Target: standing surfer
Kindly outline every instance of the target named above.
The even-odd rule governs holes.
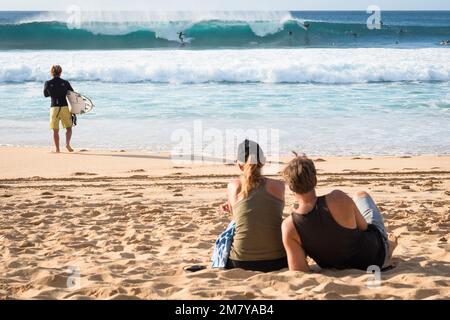
[[[74,152],[70,145],[72,133],[72,115],[67,105],[66,98],[67,91],[69,90],[73,91],[72,87],[68,81],[61,79],[62,68],[58,65],[53,65],[50,72],[53,78],[50,80],[45,82],[44,91],[44,97],[51,97],[50,122],[50,127],[53,131],[54,142],[56,149],[56,153],[60,153],[59,142],[59,122],[61,122],[64,129],[66,129],[66,147],[69,152]]]
[[[178,34],[181,44],[184,45],[184,38],[185,34],[183,32],[179,32]]]

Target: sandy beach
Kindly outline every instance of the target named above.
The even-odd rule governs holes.
[[[214,242],[231,218],[219,212],[218,207],[224,201],[227,181],[238,174],[234,166],[221,163],[211,164],[194,163],[174,164],[168,154],[153,154],[121,150],[115,151],[76,150],[74,154],[52,154],[49,149],[0,147],[0,156],[0,299],[314,299],[450,299],[450,156],[314,158],[319,174],[319,194],[337,187],[350,194],[362,189],[370,192],[380,206],[389,232],[399,236],[399,244],[394,256],[395,268],[382,273],[380,286],[374,289],[367,285],[371,275],[359,270],[325,270],[310,274],[283,270],[266,274],[241,270],[212,270],[209,266]],[[186,272],[183,268],[194,264],[207,265],[208,269],[193,273]],[[288,192],[284,214],[289,215],[294,198]]]

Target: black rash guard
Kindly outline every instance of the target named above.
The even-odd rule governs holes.
[[[67,91],[69,90],[73,91],[73,89],[68,81],[64,80],[59,77],[54,77],[53,79],[45,82],[44,91],[44,97],[51,97],[51,107],[58,107],[67,106],[66,97]]]
[[[294,225],[300,237],[301,244],[306,254],[313,259],[322,268],[331,268],[342,269],[353,268],[365,270],[372,265],[376,265],[381,268],[383,264],[385,255],[385,249],[381,233],[375,226],[368,224],[367,230],[362,231],[357,228],[351,229],[343,227],[336,222],[330,212],[326,202],[325,196],[320,196],[317,200],[315,208],[307,214],[292,213]]]

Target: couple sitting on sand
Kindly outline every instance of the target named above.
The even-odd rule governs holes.
[[[262,149],[256,142],[246,140],[239,145],[237,163],[242,173],[241,179],[232,180],[228,185],[228,201],[221,207],[224,211],[232,213],[235,226],[233,239],[226,267],[268,272],[288,267],[293,270],[306,272],[310,270],[306,257],[310,257],[322,268],[335,268],[339,269],[354,268],[364,270],[373,265],[383,268],[389,265],[396,242],[388,240],[383,220],[379,210],[370,195],[365,192],[357,192],[353,199],[340,190],[335,190],[325,195],[317,196],[315,189],[317,182],[316,170],[313,161],[304,156],[296,156],[286,167],[283,172],[284,179],[295,197],[296,202],[295,209],[290,216],[283,220],[285,184],[281,181],[264,177],[261,172],[265,159]]]

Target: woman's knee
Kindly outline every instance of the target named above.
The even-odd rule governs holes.
[[[370,196],[366,191],[359,191],[355,193],[353,197],[353,199],[363,198],[367,197],[371,197]]]

